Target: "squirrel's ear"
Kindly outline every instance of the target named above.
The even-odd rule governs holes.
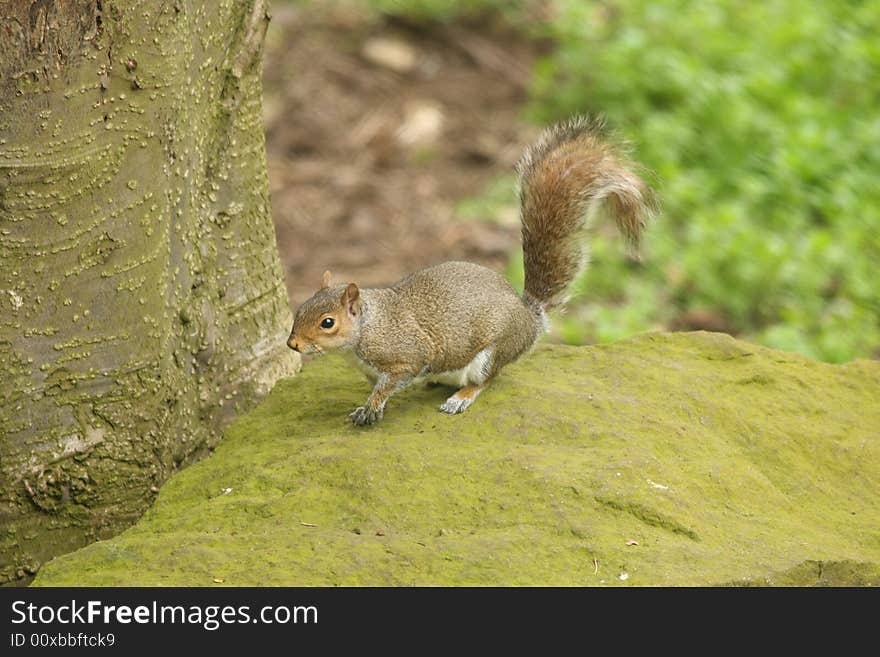
[[[322,289],[327,288],[331,286],[331,281],[332,277],[331,272],[328,270],[323,273],[322,282]]]
[[[342,304],[351,316],[357,316],[360,310],[359,293],[359,289],[357,285],[351,282],[346,288],[342,296]]]

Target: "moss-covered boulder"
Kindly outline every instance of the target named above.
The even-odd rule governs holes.
[[[49,562],[37,576],[36,585],[440,585],[614,585],[819,584],[880,585],[880,363],[861,361],[839,367],[744,343],[722,334],[650,334],[618,344],[581,348],[546,345],[507,369],[465,414],[450,417],[435,410],[450,390],[418,385],[391,399],[383,422],[366,429],[351,426],[346,415],[367,396],[369,385],[337,356],[314,360],[298,377],[281,381],[263,404],[231,425],[213,456],[172,477],[142,520],[124,533]]]

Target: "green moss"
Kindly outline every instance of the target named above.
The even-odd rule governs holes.
[[[832,561],[827,562],[808,560],[783,572],[755,580],[748,579],[735,582],[731,585],[746,586],[869,586],[875,587],[880,585],[880,566],[876,563],[869,563],[849,561],[836,562]]]
[[[37,585],[209,585],[218,577],[227,585],[556,585],[878,584],[880,518],[875,499],[880,486],[880,363],[862,361],[839,367],[744,343],[720,334],[651,334],[612,345],[584,348],[544,346],[506,370],[467,413],[451,417],[436,411],[449,390],[416,386],[391,399],[384,421],[366,430],[351,426],[345,415],[364,399],[370,387],[337,356],[311,361],[298,378],[282,380],[260,406],[234,423],[212,457],[172,477],[142,520],[123,534],[51,561],[38,574]]]

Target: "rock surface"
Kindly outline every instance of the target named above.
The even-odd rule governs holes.
[[[383,422],[366,429],[352,427],[345,416],[365,398],[370,386],[338,356],[314,360],[295,378],[282,380],[258,408],[234,422],[213,456],[172,477],[142,520],[122,534],[51,561],[38,574],[36,585],[260,585],[575,585],[880,585],[880,362],[858,361],[840,367],[748,344],[719,333],[649,334],[612,345],[589,347],[542,346],[503,373],[466,414],[449,417],[436,411],[450,390],[417,385],[391,399]]]

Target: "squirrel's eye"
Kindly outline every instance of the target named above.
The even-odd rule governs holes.
[[[330,329],[334,326],[335,322],[332,317],[327,317],[322,320],[320,324],[321,328],[326,329]]]

